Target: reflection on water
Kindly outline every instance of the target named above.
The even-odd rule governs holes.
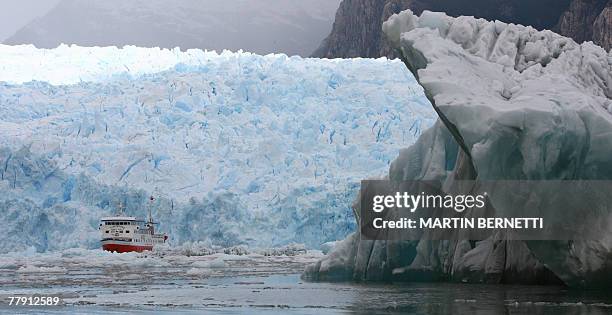
[[[611,292],[579,291],[569,290],[563,287],[535,286],[476,285],[470,284],[428,283],[426,284],[403,284],[375,287],[369,286],[361,290],[358,302],[354,305],[357,313],[370,313],[371,305],[379,305],[378,312],[385,313],[401,312],[419,314],[588,314],[612,314],[612,296]]]
[[[560,287],[512,286],[434,283],[390,284],[311,283],[300,280],[299,274],[306,264],[316,260],[318,256],[275,257],[255,256],[178,257],[137,257],[117,256],[108,264],[108,257],[98,260],[84,252],[85,257],[32,257],[3,262],[0,266],[0,313],[15,314],[32,312],[50,314],[148,314],[338,314],[556,314],[612,314],[612,292],[590,291],[575,291]],[[28,294],[60,294],[66,303],[61,307],[31,308],[6,306],[6,296]]]

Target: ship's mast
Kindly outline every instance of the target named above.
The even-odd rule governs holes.
[[[123,216],[124,212],[124,208],[125,208],[122,202],[119,202],[118,207],[118,216]]]
[[[153,203],[155,199],[153,196],[150,196],[149,202],[148,213],[148,220],[149,230],[151,235],[154,235],[155,231],[154,229],[154,225],[152,217],[152,211]]]
[[[155,199],[153,196],[150,196],[150,201],[148,209],[148,222],[152,224],[153,222],[152,215],[152,211],[153,203]]]

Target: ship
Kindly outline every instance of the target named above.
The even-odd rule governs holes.
[[[104,251],[115,252],[120,253],[149,251],[153,250],[154,246],[166,243],[168,236],[162,233],[156,234],[155,227],[160,223],[153,222],[150,209],[148,220],[142,220],[135,217],[123,215],[123,208],[120,204],[118,215],[114,216],[101,218],[99,228],[101,235],[101,246]],[[154,200],[152,196],[150,201]]]

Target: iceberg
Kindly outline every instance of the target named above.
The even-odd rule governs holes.
[[[390,166],[387,178],[399,180],[441,180],[448,189],[458,188],[452,182],[459,180],[612,180],[612,54],[590,42],[579,45],[572,40],[548,31],[538,31],[530,27],[467,17],[452,18],[442,13],[425,11],[420,17],[408,10],[392,16],[383,24],[383,31],[425,91],[439,118],[436,124],[422,134],[415,144],[403,150]],[[340,244],[325,258],[307,268],[303,277],[314,280],[405,281],[444,281],[533,284],[563,284],[573,287],[609,287],[612,282],[612,239],[609,232],[612,226],[606,223],[593,227],[602,238],[598,240],[582,241],[510,241],[501,232],[483,240],[469,241],[459,238],[440,241],[379,241],[361,240],[359,234],[353,234]],[[601,217],[602,222],[612,222],[609,217]],[[355,204],[355,214],[359,213],[359,204]]]
[[[98,218],[113,213],[121,202],[127,214],[144,217],[150,206],[156,220],[161,222],[160,230],[168,233],[172,245],[201,241],[224,247],[243,245],[266,248],[302,242],[310,249],[343,238],[356,228],[350,204],[357,194],[360,179],[383,173],[401,148],[414,142],[420,133],[435,122],[435,113],[412,75],[397,60],[377,59],[329,60],[233,52],[127,47],[94,47],[62,46],[49,50],[26,46],[0,46],[0,191],[0,220],[4,223],[6,236],[0,242],[0,252],[24,250],[33,246],[38,251],[52,251],[75,247],[98,248]],[[148,201],[150,195],[157,197],[151,205]]]

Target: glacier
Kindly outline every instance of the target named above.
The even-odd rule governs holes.
[[[424,11],[420,17],[408,10],[392,16],[382,26],[389,41],[398,51],[404,63],[423,87],[439,118],[435,125],[423,133],[414,145],[401,151],[388,170],[386,178],[397,180],[440,180],[447,191],[461,191],[459,180],[610,180],[612,176],[612,54],[590,42],[581,44],[550,31],[538,31],[530,27],[464,16],[453,18],[443,13]],[[509,241],[501,230],[486,239],[469,241],[456,234],[445,241],[363,241],[356,232],[343,241],[325,258],[307,268],[303,278],[315,280],[405,281],[449,281],[479,283],[558,284],[579,288],[610,287],[612,280],[612,257],[611,216],[602,216],[600,225],[589,227],[602,237],[598,240],[552,241]],[[359,214],[359,204],[355,204],[355,213]]]
[[[327,60],[290,57],[280,54],[262,56],[245,52],[213,51],[126,47],[83,47],[63,45],[54,49],[0,45],[0,191],[0,219],[5,225],[5,236],[0,242],[0,252],[25,250],[52,251],[76,247],[98,248],[98,218],[115,212],[120,202],[125,205],[127,214],[143,217],[150,206],[162,232],[167,232],[173,245],[201,241],[220,246],[240,245],[267,247],[301,242],[312,249],[343,238],[355,229],[355,219],[350,204],[357,195],[360,180],[383,173],[401,148],[412,144],[421,133],[435,122],[435,113],[413,76],[398,60],[376,59]],[[147,202],[150,195],[157,197],[153,203]]]

